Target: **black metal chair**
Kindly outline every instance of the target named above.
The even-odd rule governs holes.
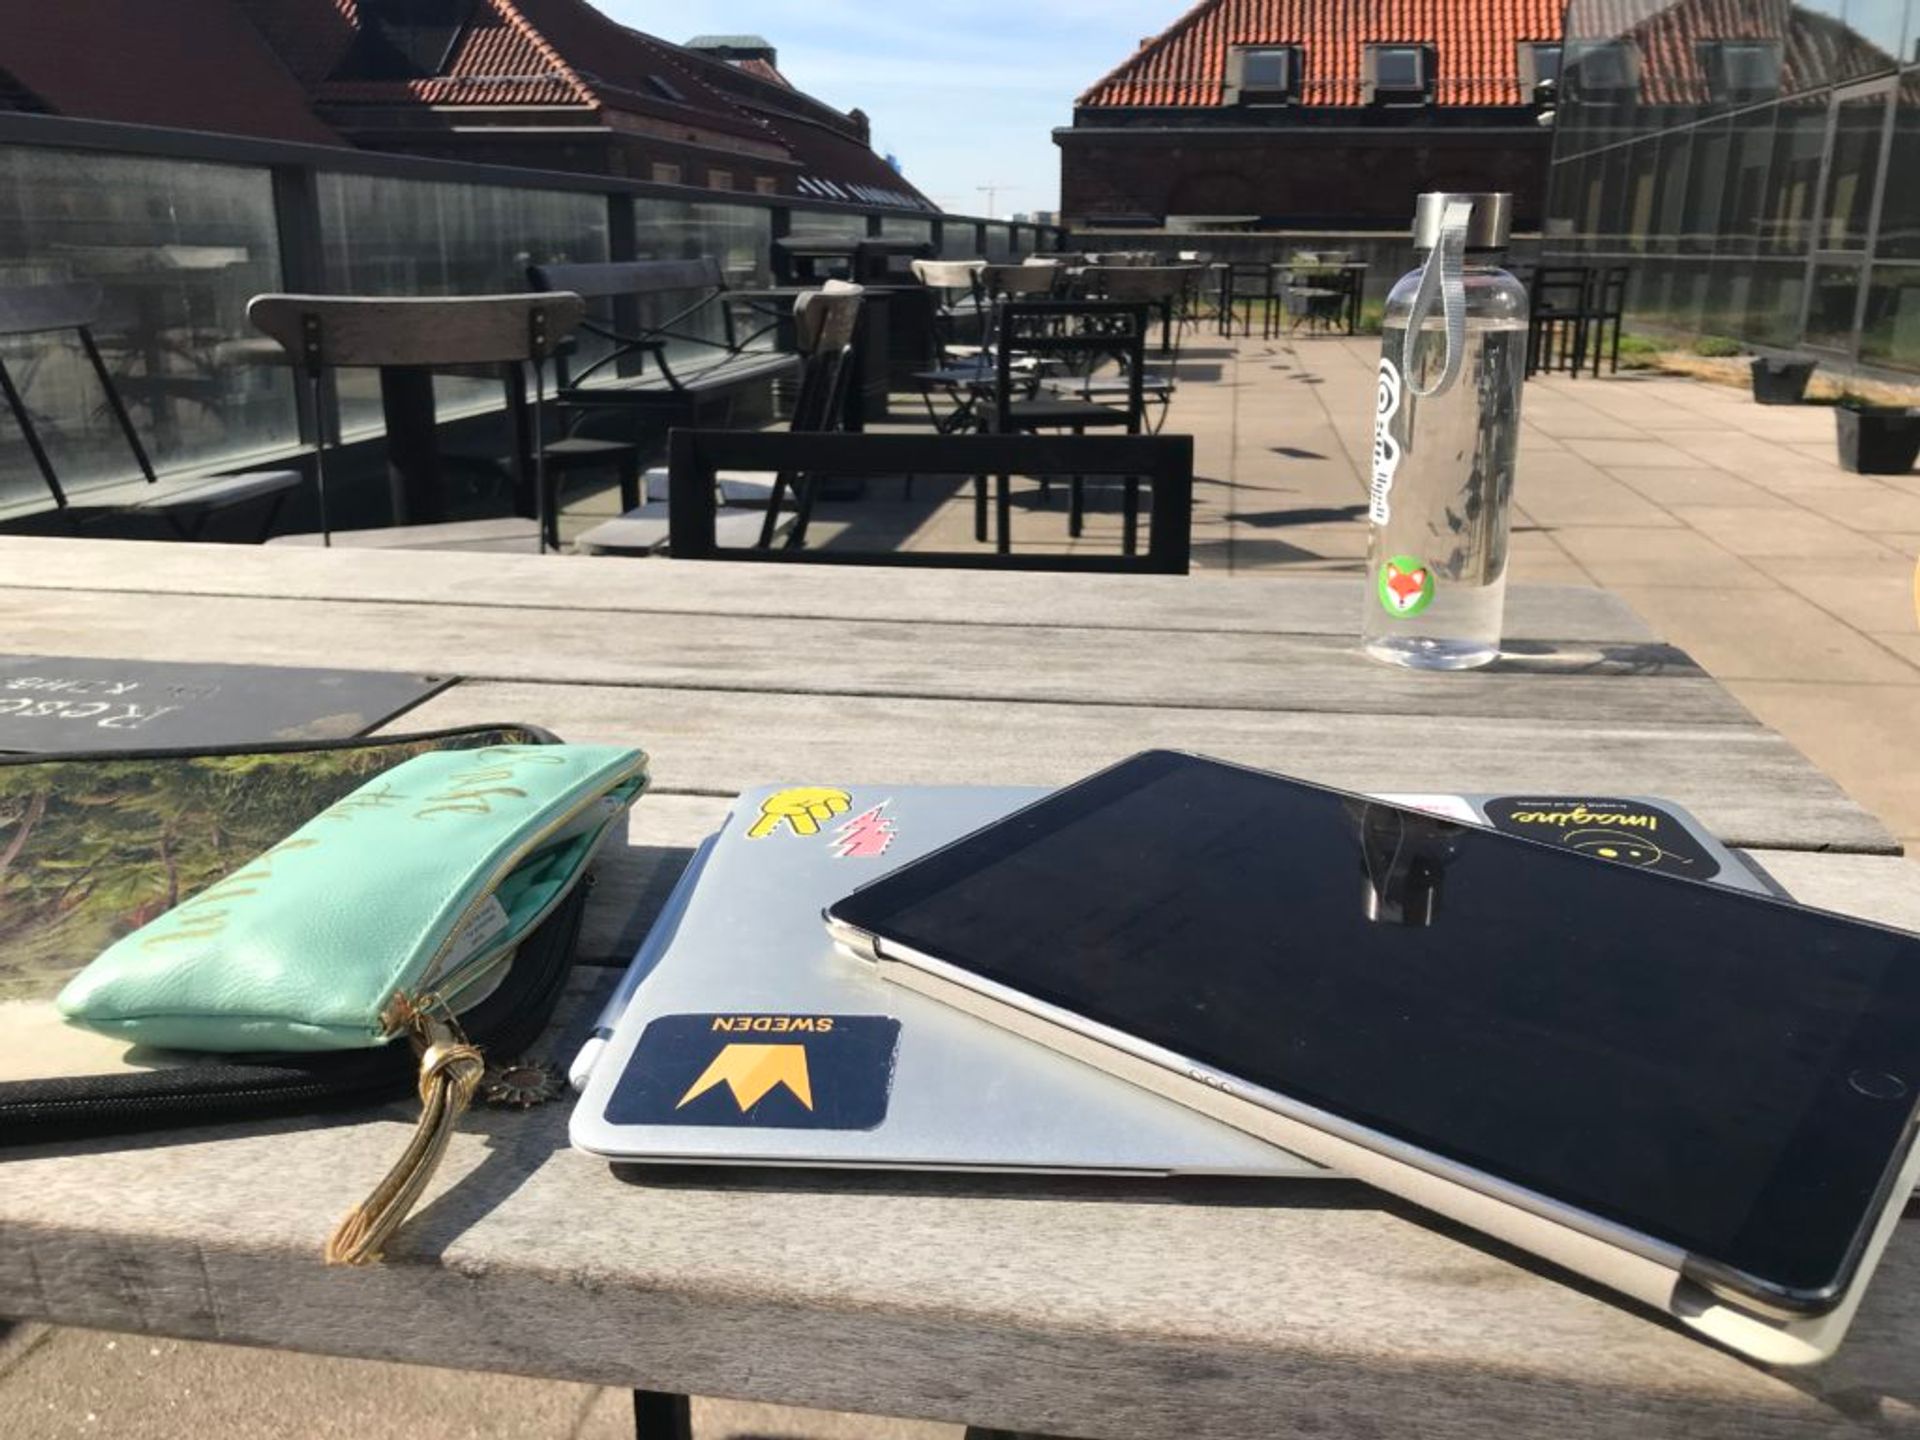
[[[424,381],[411,423],[416,434],[396,437],[390,418],[389,449],[400,442],[433,469],[433,419],[430,375],[433,370],[491,364],[531,371],[534,395],[526,420],[530,435],[531,488],[540,550],[557,546],[557,497],[551,490],[540,431],[544,389],[542,364],[583,319],[584,302],[576,293],[556,292],[543,294],[418,298],[270,294],[253,297],[248,307],[249,320],[286,350],[311,385],[317,414],[325,372],[340,367],[368,367],[412,373]],[[323,544],[331,544],[324,437],[316,437],[314,454]]]
[[[1577,375],[1579,347],[1584,338],[1584,321],[1592,272],[1585,266],[1540,266],[1529,279],[1529,329],[1526,368],[1528,376],[1572,363]]]
[[[1276,267],[1268,261],[1240,261],[1227,264],[1221,271],[1218,311],[1219,334],[1227,339],[1232,336],[1236,314],[1242,314],[1242,336],[1251,338],[1253,313],[1256,306],[1262,310],[1262,338],[1271,339],[1278,335],[1280,296]]]
[[[87,509],[159,519],[182,539],[198,539],[215,516],[243,505],[262,505],[260,540],[267,538],[286,496],[304,481],[298,470],[159,478],[92,332],[102,307],[102,288],[95,282],[71,282],[37,286],[0,288],[0,337],[51,336],[73,331],[142,481],[131,496],[122,487],[85,496]],[[60,481],[36,420],[5,362],[0,357],[0,392],[56,509],[72,517],[73,501]]]
[[[715,559],[946,568],[1186,574],[1191,562],[1192,438],[1188,436],[1094,436],[1081,438],[1037,435],[823,434],[675,429],[670,436],[671,556],[682,559]],[[914,473],[1045,475],[1071,469],[1090,475],[1123,477],[1136,486],[1143,476],[1149,486],[1150,520],[1145,553],[1129,547],[1121,553],[863,551],[840,548],[721,547],[716,538],[715,481],[722,471],[750,470],[868,478]]]
[[[1609,373],[1617,373],[1627,287],[1631,270],[1625,265],[1618,265],[1592,271],[1583,304],[1574,371],[1576,375],[1591,353],[1591,373],[1598,378],[1603,354],[1609,361]]]
[[[1104,301],[1007,301],[996,307],[994,392],[991,409],[983,417],[983,429],[1003,435],[1065,429],[1080,437],[1089,429],[1123,429],[1134,436],[1145,432],[1145,349],[1150,310],[1147,305]],[[1105,361],[1117,362],[1126,387],[1117,404],[1041,389],[1042,372],[1017,370],[1016,359],[1065,365],[1089,376]],[[1009,473],[995,474],[995,544],[1001,554],[1010,552],[1011,498]],[[1139,488],[1136,478],[1123,481],[1124,549],[1132,555],[1137,542]],[[1066,468],[1070,478],[1069,534],[1078,538],[1083,527],[1085,472]],[[975,539],[987,540],[986,472],[975,472]],[[1041,472],[1042,495],[1049,493],[1049,472]]]

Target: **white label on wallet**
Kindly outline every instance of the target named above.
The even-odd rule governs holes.
[[[451,938],[440,969],[442,974],[454,971],[471,959],[489,948],[506,933],[509,926],[509,917],[504,907],[496,897],[490,896],[461,923]]]

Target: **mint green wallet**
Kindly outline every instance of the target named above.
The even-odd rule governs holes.
[[[646,756],[630,748],[566,745],[505,745],[418,755],[369,782],[236,871],[109,947],[66,985],[56,1004],[71,1022],[141,1044],[173,1049],[238,1052],[363,1050],[406,1036],[419,1058],[420,1121],[402,1157],[332,1234],[324,1251],[328,1263],[361,1264],[376,1260],[427,1184],[485,1071],[485,1059],[461,1031],[458,1014],[486,997],[513,961],[518,945],[571,891],[601,841],[647,785]]]
[[[64,987],[57,1004],[69,1021],[141,1044],[209,1052],[316,1051],[372,1047],[407,1032],[409,1015],[426,1009],[453,1015],[485,995],[521,940],[568,892],[604,835],[646,785],[646,757],[634,748],[518,745],[418,755],[363,786],[230,875],[112,945]]]

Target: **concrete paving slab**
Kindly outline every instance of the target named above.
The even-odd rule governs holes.
[[[1777,581],[1860,631],[1872,634],[1910,634],[1916,630],[1912,562],[1906,555],[1889,553],[1868,563],[1824,560],[1782,561],[1771,567]]]
[[[1780,589],[1619,586],[1615,589],[1661,634],[1680,644],[1717,679],[1853,682],[1887,684],[1920,684],[1920,672],[1882,645],[1800,596]]]
[[[1856,558],[1869,561],[1886,555],[1889,548],[1880,541],[1802,509],[1796,512],[1746,508],[1678,507],[1673,511],[1691,527],[1731,552],[1748,559],[1803,558]]]
[[[1595,526],[1566,529],[1555,536],[1602,586],[1678,584],[1692,586],[1765,588],[1774,584],[1767,575],[1696,531]]]
[[[1790,504],[1775,493],[1709,466],[1696,464],[1675,468],[1643,467],[1619,467],[1604,472],[1661,507],[1687,506],[1773,508],[1782,508]]]

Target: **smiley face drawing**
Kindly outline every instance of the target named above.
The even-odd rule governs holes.
[[[1655,868],[1665,861],[1676,865],[1691,866],[1694,862],[1688,857],[1665,850],[1646,836],[1611,829],[1582,829],[1568,832],[1561,837],[1561,843],[1569,848],[1598,857],[1642,868]]]
[[[1402,554],[1393,556],[1386,560],[1378,575],[1377,590],[1381,605],[1389,615],[1398,618],[1409,618],[1418,614],[1430,605],[1434,597],[1435,583],[1430,567],[1416,557]]]

